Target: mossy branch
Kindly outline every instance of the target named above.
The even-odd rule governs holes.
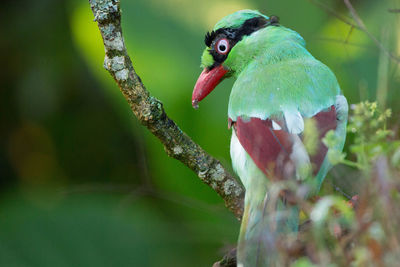
[[[103,41],[105,49],[105,57],[104,66],[113,77],[130,106],[133,112],[140,122],[150,130],[162,143],[168,155],[180,161],[196,173],[201,180],[215,190],[224,200],[226,205],[235,215],[239,220],[243,212],[243,205],[244,189],[240,183],[224,168],[220,162],[205,151],[177,126],[175,122],[169,118],[166,114],[162,104],[159,100],[150,95],[138,76],[135,71],[131,60],[127,52],[122,33],[121,22],[121,16],[119,0],[89,0],[95,19],[97,22]]]

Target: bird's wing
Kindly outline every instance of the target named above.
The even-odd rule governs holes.
[[[234,127],[240,143],[256,164],[268,177],[286,178],[294,175],[301,179],[306,178],[299,172],[303,169],[311,168],[314,175],[323,176],[319,171],[326,157],[327,147],[322,143],[322,139],[329,130],[336,130],[338,123],[338,109],[343,110],[345,105],[345,116],[347,121],[347,103],[340,92],[340,88],[334,75],[327,66],[310,56],[310,57],[284,61],[275,64],[264,66],[256,60],[245,69],[237,79],[231,92],[228,116],[234,123]],[[314,119],[318,128],[317,152],[311,155],[306,151],[303,141],[304,122],[308,119]],[[345,103],[338,106],[338,100],[343,98]],[[343,144],[345,134],[340,131],[339,137],[343,139]],[[329,170],[329,164],[325,163],[325,169]],[[340,129],[346,126],[342,122]]]
[[[311,156],[306,150],[303,143],[304,118],[297,114],[285,113],[284,118],[280,120],[254,118],[246,118],[238,117],[236,121],[233,125],[239,142],[252,159],[259,169],[270,179],[281,179],[296,176],[300,179],[302,178],[299,169],[309,164],[312,169],[312,172],[315,176],[319,170],[328,150],[326,146],[322,143],[322,139],[329,130],[335,130],[337,126],[337,114],[335,105],[332,105],[329,109],[319,112],[311,118],[315,121],[318,132],[316,143],[317,150]]]

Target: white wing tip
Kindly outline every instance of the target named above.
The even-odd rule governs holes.
[[[276,122],[273,120],[272,121],[272,126],[273,130],[282,130],[281,126]]]
[[[304,122],[303,118],[298,110],[294,110],[296,111],[285,111],[284,114],[285,119],[287,128],[289,133],[294,134],[299,134],[303,132],[304,130]]]

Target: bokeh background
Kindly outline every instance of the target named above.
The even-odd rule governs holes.
[[[111,77],[103,68],[104,49],[88,1],[68,0],[3,0],[0,9],[0,266],[209,266],[235,245],[240,223],[224,207],[220,198],[180,162],[167,157],[159,141],[138,123]],[[299,32],[306,39],[310,52],[334,71],[350,103],[376,99],[394,111],[393,122],[398,122],[400,73],[396,64],[364,34],[337,18],[351,16],[341,0],[320,1],[325,9],[309,0],[186,0],[122,0],[123,28],[127,46],[137,72],[150,92],[162,101],[169,116],[200,145],[230,168],[229,149],[230,132],[227,128],[227,104],[232,80],[224,81],[201,105],[200,110],[192,110],[190,98],[193,86],[200,72],[199,59],[204,46],[204,34],[223,16],[240,9],[257,9],[266,14],[279,16],[282,24]],[[400,55],[400,15],[387,10],[400,7],[399,0],[353,0],[353,4],[369,30],[388,50]],[[338,168],[330,174],[325,191],[338,180],[343,181],[343,172]],[[350,186],[351,175],[339,186],[350,195],[355,192]]]

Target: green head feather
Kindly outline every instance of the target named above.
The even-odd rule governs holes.
[[[262,17],[269,21],[269,17],[262,14],[258,11],[254,10],[240,10],[223,18],[214,26],[213,31],[216,31],[223,28],[230,29],[237,29],[243,25],[247,20],[259,17]],[[207,47],[203,52],[201,59],[201,68],[210,68],[215,62],[213,58],[210,53],[212,48]]]
[[[237,79],[232,89],[230,98],[228,116],[234,120],[239,116],[244,115],[263,119],[280,114],[284,111],[290,109],[298,110],[302,115],[311,116],[326,107],[333,105],[336,96],[341,91],[334,75],[326,66],[314,58],[305,48],[305,41],[298,33],[279,24],[277,18],[273,16],[269,17],[264,15],[257,11],[249,10],[241,10],[223,18],[216,24],[212,33],[206,36],[206,43],[209,47],[204,50],[202,57],[202,67],[211,68],[221,64],[230,71],[226,76],[233,76]],[[228,38],[231,45],[229,53],[223,56],[217,55],[214,46],[222,38]],[[229,35],[233,33],[233,39]]]
[[[216,23],[213,30],[217,30],[221,28],[239,28],[246,20],[261,16],[267,19],[269,19],[269,17],[262,14],[259,11],[255,10],[241,10],[226,16]]]
[[[201,68],[204,68],[212,66],[214,64],[214,60],[211,54],[210,53],[208,48],[206,48],[203,52],[201,59]]]
[[[221,63],[227,68],[231,70],[231,74],[238,72],[247,64],[255,58],[269,50],[273,45],[279,45],[286,40],[294,41],[301,46],[305,45],[303,38],[294,31],[278,25],[278,20],[276,16],[268,17],[255,10],[241,10],[222,18],[214,27],[213,32],[206,35],[206,45],[208,46],[203,52],[201,60],[201,67],[206,68],[210,68]],[[227,56],[221,60],[217,59],[214,45],[217,40],[221,38],[221,33],[225,35],[229,40],[229,34],[234,34],[235,40],[230,39],[232,47]],[[209,39],[207,43],[207,38]]]

